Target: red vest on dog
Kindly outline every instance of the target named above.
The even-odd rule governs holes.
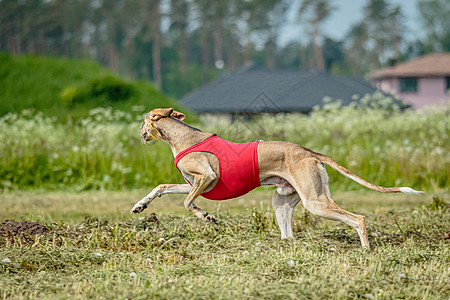
[[[216,156],[219,162],[220,170],[219,178],[213,189],[208,192],[200,194],[204,197],[211,200],[224,200],[239,197],[260,186],[258,159],[257,154],[257,146],[259,141],[248,143],[235,143],[222,139],[217,136],[213,136],[203,141],[188,148],[179,153],[176,157],[174,163],[176,168],[179,161],[186,155],[192,152],[206,152],[211,153]],[[185,178],[186,182],[191,183]]]

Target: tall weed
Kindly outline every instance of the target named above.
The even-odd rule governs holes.
[[[404,112],[383,106],[371,107],[354,105],[345,107],[334,103],[321,108],[316,108],[310,115],[294,114],[270,116],[255,119],[248,124],[244,123],[230,131],[226,130],[227,126],[219,122],[211,123],[209,129],[223,133],[233,140],[281,140],[296,143],[332,158],[355,173],[376,184],[387,186],[413,186],[426,190],[438,190],[449,186],[450,155],[447,153],[450,148],[450,107],[431,107],[423,111],[408,110]],[[330,183],[335,183],[343,188],[358,189],[358,185],[341,176],[332,176]],[[330,174],[336,174],[334,170],[330,169]]]
[[[51,189],[69,188],[78,190],[91,189],[115,189],[150,187],[162,183],[180,183],[184,180],[174,166],[172,153],[167,145],[161,142],[147,148],[140,142],[139,129],[142,123],[144,111],[138,107],[135,113],[99,108],[90,111],[89,117],[70,123],[63,124],[42,114],[32,114],[26,111],[19,114],[7,114],[0,119],[0,189],[4,191],[28,188]],[[330,157],[364,178],[378,185],[391,186],[410,186],[427,191],[448,189],[449,183],[450,156],[448,155],[450,122],[449,107],[432,107],[424,111],[399,111],[382,108],[369,108],[361,106],[342,107],[333,103],[321,109],[316,109],[309,115],[293,114],[259,118],[245,123],[236,122],[231,125],[217,121],[194,125],[204,130],[215,132],[234,141],[265,140],[282,140],[299,144]],[[330,184],[341,189],[360,189],[361,187],[330,169]],[[226,134],[228,128],[240,125],[239,134]]]

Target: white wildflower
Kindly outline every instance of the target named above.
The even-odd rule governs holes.
[[[295,267],[295,262],[293,260],[289,260],[287,264],[288,264],[289,267]]]

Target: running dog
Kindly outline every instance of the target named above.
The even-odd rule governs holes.
[[[281,239],[293,237],[291,222],[294,208],[302,200],[304,207],[315,215],[347,224],[356,229],[363,248],[369,248],[368,237],[365,226],[365,217],[348,212],[337,206],[331,198],[328,185],[328,178],[324,165],[327,164],[345,176],[370,189],[385,193],[398,193],[417,194],[422,192],[406,187],[383,187],[372,184],[354,174],[330,158],[293,143],[277,141],[259,141],[252,143],[234,143],[221,139],[212,133],[204,132],[183,122],[185,115],[170,108],[158,108],[150,111],[146,116],[140,132],[143,141],[148,142],[164,141],[169,144],[175,158],[175,164],[188,184],[160,184],[130,209],[133,214],[142,212],[152,200],[165,194],[187,194],[184,203],[185,208],[204,221],[216,223],[215,217],[194,204],[195,199],[201,195],[208,199],[219,200],[235,198],[245,194],[258,186],[276,186],[272,199],[272,203],[281,232]]]

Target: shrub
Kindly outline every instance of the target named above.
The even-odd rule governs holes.
[[[130,99],[134,92],[133,85],[121,79],[110,76],[100,78],[89,81],[90,96],[106,101],[114,102],[119,101],[124,101]]]
[[[65,104],[71,106],[88,102],[92,102],[98,105],[106,105],[117,102],[130,100],[136,93],[135,87],[130,83],[116,77],[110,76],[105,76],[107,77],[96,78],[90,81],[86,84],[82,86],[69,86],[63,89],[61,93],[61,101]]]

